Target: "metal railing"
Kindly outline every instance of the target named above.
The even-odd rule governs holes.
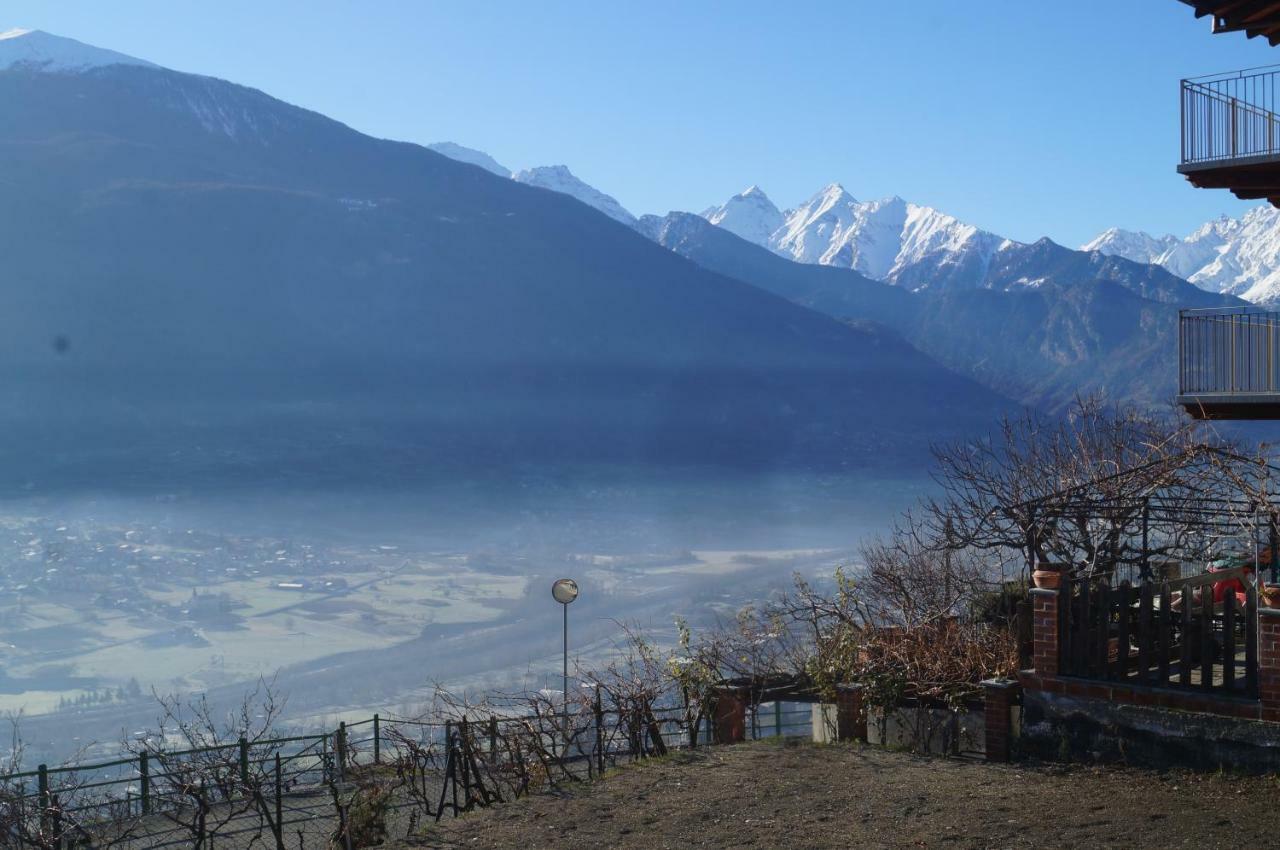
[[[564,715],[518,715],[478,718],[472,725],[377,715],[318,734],[239,741],[205,748],[141,753],[108,761],[51,766],[0,775],[0,848],[72,848],[96,846],[151,848],[211,846],[213,840],[273,848],[288,838],[289,846],[325,846],[335,817],[328,785],[346,769],[358,777],[372,771],[404,777],[406,759],[417,759],[417,777],[437,809],[417,812],[416,819],[470,810],[468,767],[454,770],[455,756],[464,749],[471,767],[499,773],[514,770],[518,738],[536,737],[534,750],[554,752],[560,770],[583,776],[659,752],[719,743],[710,716],[703,716],[690,728],[684,707],[652,707],[638,739],[635,716],[595,704]],[[751,706],[751,737],[814,737],[809,703],[776,700]],[[423,794],[409,794],[402,788],[389,804],[390,813],[422,809]]]
[[[1280,79],[1280,66],[1275,66],[1181,80],[1181,164],[1186,165],[1280,155],[1280,116],[1277,112],[1277,86]]]
[[[1280,392],[1280,313],[1249,307],[1235,308],[1187,309],[1180,311],[1179,332],[1179,394],[1223,393],[1238,394],[1264,394]]]

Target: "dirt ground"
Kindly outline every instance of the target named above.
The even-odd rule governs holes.
[[[684,754],[620,769],[602,780],[559,795],[541,795],[443,822],[418,838],[389,845],[396,848],[662,848],[1085,847],[1130,847],[1261,848],[1274,846],[1280,831],[1280,783],[1274,778],[1058,765],[1001,765],[923,757],[864,746],[781,745],[773,740]]]

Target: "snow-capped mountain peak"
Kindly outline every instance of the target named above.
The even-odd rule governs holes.
[[[912,288],[984,286],[993,255],[1016,244],[933,209],[908,202],[897,195],[861,203],[838,182],[828,184],[801,204],[780,214],[758,186],[753,186],[718,207],[712,207],[701,214],[704,219],[792,260],[854,269],[867,277]]]
[[[482,151],[466,147],[450,141],[427,144],[429,149],[455,160],[478,166],[494,174],[504,177],[511,177],[513,172],[493,159],[490,155]]]
[[[748,241],[767,247],[773,234],[783,224],[783,214],[757,185],[752,185],[742,192],[730,198],[725,204],[703,211],[702,216],[712,223],[723,228]]]
[[[614,198],[596,189],[578,178],[564,164],[526,169],[511,175],[516,181],[569,195],[619,221],[632,227],[638,220]]]
[[[18,67],[57,73],[77,73],[104,66],[125,64],[157,68],[153,63],[113,51],[88,45],[78,41],[37,30],[21,29],[11,29],[0,34],[0,71]]]
[[[850,235],[862,205],[838,183],[831,183],[801,205],[785,213],[784,224],[773,236],[770,247],[776,251],[801,262],[852,266],[851,257],[845,257]]]
[[[1143,263],[1154,263],[1180,241],[1172,235],[1156,237],[1144,232],[1131,231],[1114,227],[1108,229],[1081,247],[1081,251],[1096,251]]]
[[[1182,240],[1169,236],[1156,238],[1144,233],[1110,230],[1088,243],[1083,248],[1156,264],[1206,290],[1231,294],[1259,303],[1280,303],[1280,211],[1267,204],[1253,209],[1237,220],[1224,216],[1207,222]]]
[[[564,165],[545,166],[513,171],[500,164],[487,153],[452,142],[439,142],[426,145],[429,149],[455,160],[478,166],[498,176],[507,177],[515,181],[569,195],[618,221],[634,227],[638,220],[613,197],[596,189],[578,178]]]

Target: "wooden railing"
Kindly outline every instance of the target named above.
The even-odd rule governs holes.
[[[1258,691],[1257,584],[1249,569],[1243,568],[1204,574],[1184,579],[1131,586],[1127,581],[1113,588],[1105,575],[1064,580],[1059,592],[1059,662],[1061,675],[1142,686],[1190,689],[1256,699]],[[1214,603],[1214,585],[1237,580],[1245,587],[1243,605],[1230,589],[1221,594],[1222,602]]]

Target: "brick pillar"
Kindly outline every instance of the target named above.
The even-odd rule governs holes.
[[[1035,671],[1039,676],[1052,677],[1057,675],[1059,667],[1059,652],[1058,609],[1059,591],[1055,589],[1045,589],[1035,588],[1030,591],[1033,607],[1033,662]]]
[[[1280,722],[1280,608],[1258,608],[1258,677],[1259,697],[1261,705],[1261,719],[1271,721]]]
[[[1010,760],[1012,731],[1011,726],[1011,710],[1021,689],[1017,681],[1008,679],[997,678],[982,682],[984,693],[985,756],[987,761],[1006,762]]]
[[[715,744],[729,744],[743,742],[746,738],[746,717],[750,693],[744,688],[724,688],[717,690],[714,711]]]
[[[861,685],[849,684],[836,685],[837,725],[837,741],[855,740],[863,742],[867,742],[867,724]]]

